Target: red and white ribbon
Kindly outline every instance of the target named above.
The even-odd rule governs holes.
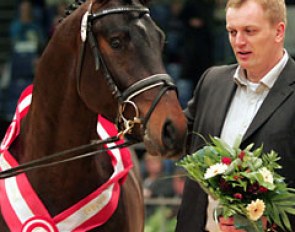
[[[0,202],[1,212],[10,230],[16,232],[32,232],[36,231],[53,232],[63,231],[84,232],[104,224],[113,214],[118,204],[120,193],[120,186],[126,178],[129,171],[133,167],[131,156],[128,149],[125,148],[121,149],[113,149],[107,152],[111,158],[114,171],[109,180],[92,193],[71,207],[56,216],[52,217],[33,189],[25,173],[16,176],[0,180]],[[18,103],[15,115],[11,124],[8,129],[0,147],[0,170],[3,171],[18,166],[17,162],[8,150],[12,143],[19,134],[21,120],[28,112],[32,97],[33,86],[29,86],[22,94]],[[113,124],[101,116],[98,116],[97,131],[100,138],[103,139],[116,135],[117,131]],[[115,143],[106,145],[112,147]],[[121,143],[122,141],[116,142]]]

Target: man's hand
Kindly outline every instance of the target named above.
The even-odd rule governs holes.
[[[219,226],[222,232],[245,232],[244,230],[240,230],[236,229],[234,225],[234,221],[233,217],[228,218],[220,217],[219,220]],[[264,226],[265,230],[267,226],[267,221],[266,217],[262,217],[263,228]]]
[[[237,230],[234,225],[234,221],[233,217],[228,218],[220,217],[219,220],[219,226],[222,232],[246,232],[243,230]]]

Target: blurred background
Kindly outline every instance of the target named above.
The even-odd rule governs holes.
[[[152,0],[148,5],[152,17],[158,25],[166,34],[166,41],[163,53],[163,58],[168,72],[172,77],[178,87],[180,104],[185,108],[188,100],[191,98],[193,89],[203,72],[212,65],[227,64],[235,62],[228,40],[225,28],[225,13],[224,8],[227,0]],[[66,7],[75,0],[0,0],[0,137],[3,137],[7,127],[13,116],[18,98],[21,92],[33,79],[36,65],[40,56],[48,41],[54,33],[55,27],[63,16]],[[132,150],[139,159],[146,205],[146,225],[145,232],[167,232],[174,231],[176,220],[175,218],[180,201],[184,182],[184,171],[176,167],[173,161],[160,159],[147,154],[142,144],[132,147]],[[295,0],[286,0],[288,13],[288,22],[286,38],[286,48],[291,56],[295,57]]]

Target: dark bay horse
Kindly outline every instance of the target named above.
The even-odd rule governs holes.
[[[98,114],[117,124],[118,128],[135,139],[143,141],[147,149],[151,154],[169,157],[182,153],[186,132],[186,122],[179,104],[174,86],[163,66],[161,54],[165,38],[162,32],[155,24],[151,18],[143,0],[89,0],[73,6],[74,10],[59,25],[43,53],[38,64],[32,90],[32,99],[27,113],[22,118],[17,132],[17,136],[8,149],[17,164],[26,164],[58,152],[74,148],[98,139]],[[111,193],[101,190],[104,195],[95,198],[97,203],[86,208],[76,206],[77,214],[72,207],[80,201],[83,206],[89,203],[85,199],[95,199],[92,195],[106,183],[117,169],[118,161],[116,154],[111,156],[105,151],[104,153],[57,165],[30,170],[29,172],[6,178],[1,180],[1,204],[0,231],[32,231],[61,231],[142,232],[144,224],[144,207],[139,181],[132,168],[128,173],[128,177],[119,179],[120,186],[113,183]],[[96,216],[83,221],[73,229],[71,222],[75,223],[85,216],[92,213],[112,196],[117,194],[119,199],[113,204],[107,205],[107,210],[98,211],[103,219]],[[41,201],[46,213],[42,215],[43,209],[37,207],[32,218],[23,217],[13,212],[5,215],[5,209],[12,209],[12,204],[26,215],[32,215],[31,211],[22,205],[38,205]],[[37,195],[32,198],[26,189],[15,193],[13,189],[26,184],[28,182]],[[71,156],[76,156],[101,149],[101,144],[83,151],[73,151]],[[18,203],[18,194],[29,195],[30,200]],[[69,221],[69,228],[57,226],[56,221]],[[0,163],[2,170],[8,165],[4,158],[3,148]],[[5,198],[2,191],[7,185],[12,187],[7,188]],[[21,225],[16,225],[17,217]],[[9,203],[2,203],[6,199]],[[103,223],[96,223],[100,219]]]

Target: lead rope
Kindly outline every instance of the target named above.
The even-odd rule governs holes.
[[[104,140],[97,140],[93,141],[89,144],[84,145],[73,148],[52,154],[48,156],[43,157],[20,165],[16,167],[8,169],[4,171],[0,172],[0,179],[5,179],[22,173],[41,168],[57,165],[76,160],[96,155],[103,152],[114,149],[118,149],[130,146],[136,143],[133,141],[128,141],[121,144],[98,150],[67,158],[57,161],[53,160],[57,158],[63,157],[71,153],[75,152],[94,147],[99,145],[103,145],[119,141],[120,139],[120,135],[124,133],[120,133],[116,136],[114,136]]]

